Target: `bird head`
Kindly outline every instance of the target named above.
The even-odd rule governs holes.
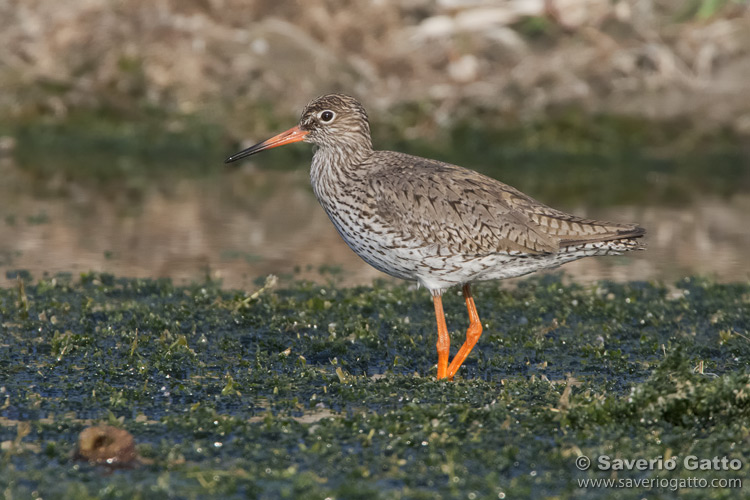
[[[369,122],[365,109],[355,98],[342,94],[328,94],[317,98],[309,103],[303,111],[298,125],[269,139],[248,148],[226,159],[225,163],[233,162],[264,150],[302,141],[314,144],[322,148],[335,149],[343,151],[371,150],[372,146],[370,136]]]

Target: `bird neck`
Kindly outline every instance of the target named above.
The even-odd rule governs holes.
[[[366,143],[356,143],[332,146],[328,145],[318,147],[315,151],[313,158],[311,172],[313,182],[316,178],[329,177],[339,177],[344,174],[347,177],[357,176],[358,172],[361,172],[360,166],[373,154],[371,143]]]
[[[367,168],[366,163],[373,153],[372,148],[343,149],[332,147],[321,146],[315,151],[312,162],[310,174],[311,182],[316,197],[331,216],[330,206],[336,200],[350,192],[364,181]]]

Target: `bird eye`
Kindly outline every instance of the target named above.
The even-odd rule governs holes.
[[[327,110],[320,113],[319,117],[321,121],[326,123],[330,122],[334,119],[335,115],[332,111],[328,110]]]

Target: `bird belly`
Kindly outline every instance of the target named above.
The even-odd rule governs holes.
[[[347,245],[361,258],[370,265],[380,271],[397,278],[408,280],[417,280],[416,273],[415,259],[408,249],[397,245],[396,240],[387,227],[381,225],[354,209],[347,210],[340,207],[333,211],[323,204],[324,209],[340,235]]]
[[[625,251],[636,249],[638,245],[637,240],[621,240],[623,241],[597,242],[564,248],[554,253],[532,254],[517,252],[500,252],[484,255],[463,255],[459,254],[443,255],[425,255],[420,262],[416,275],[421,284],[434,292],[440,293],[447,288],[472,282],[518,277],[540,270],[554,268],[571,261],[590,256],[618,255]]]

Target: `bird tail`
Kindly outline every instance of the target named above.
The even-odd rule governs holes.
[[[636,225],[622,225],[622,228],[610,233],[605,234],[593,235],[588,238],[560,239],[560,248],[574,246],[578,246],[593,243],[605,243],[609,242],[616,243],[621,243],[633,249],[644,249],[646,244],[639,239],[647,233],[645,229]]]

